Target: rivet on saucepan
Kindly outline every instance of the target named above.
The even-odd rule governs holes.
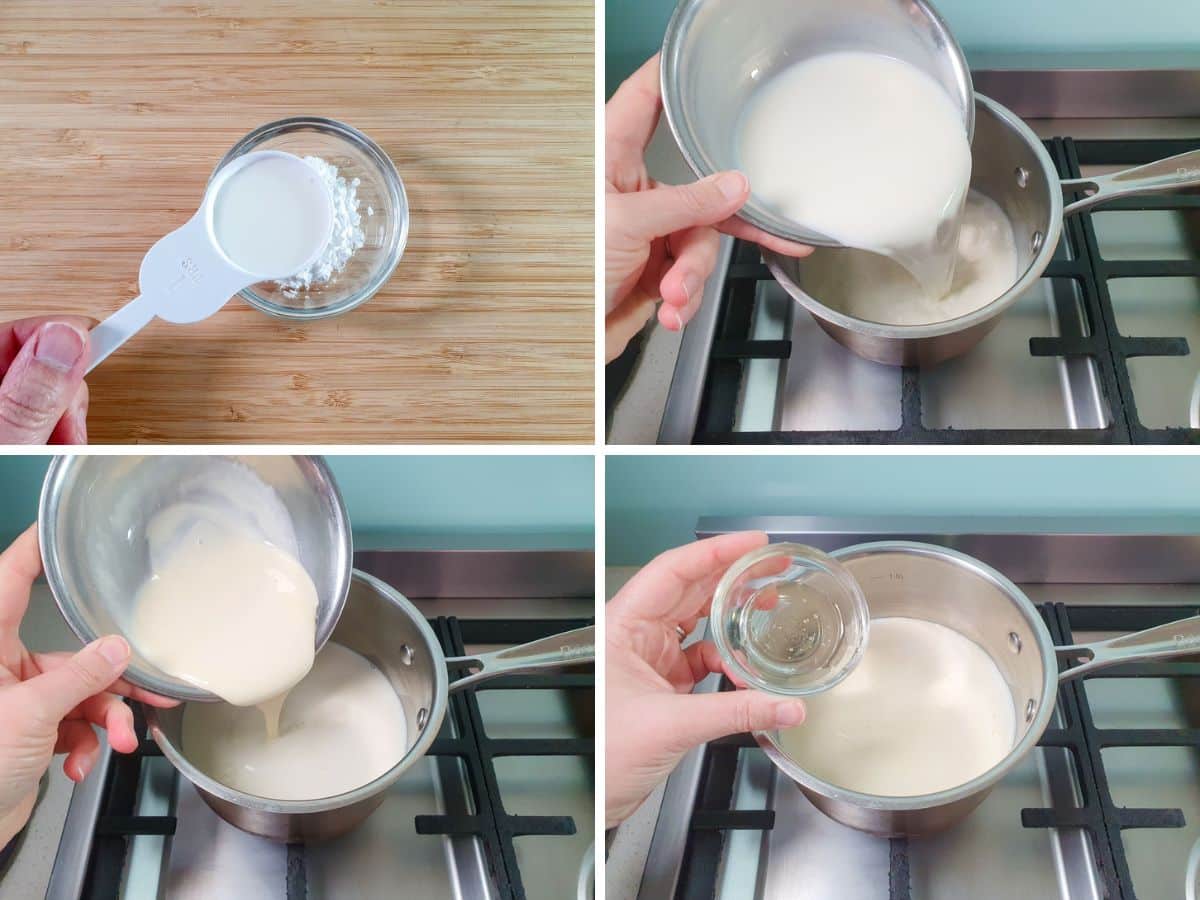
[[[416,722],[418,730],[422,730],[425,726],[428,720],[428,709],[423,707],[418,710],[416,717]]]
[[[1020,653],[1022,648],[1022,642],[1020,636],[1015,632],[1010,632],[1008,636],[1011,649],[1015,653]]]
[[[414,653],[411,647],[406,644],[400,645],[400,660],[405,665],[413,665]]]
[[[1041,249],[1044,239],[1044,235],[1042,231],[1038,230],[1032,234],[1032,249],[1035,254]]]
[[[1032,721],[1036,708],[1036,703],[1034,699],[1030,697],[1025,707],[1025,720],[1027,723]]]
[[[1017,167],[1014,173],[1018,187],[1023,189],[1027,186],[1029,178],[1029,171],[1024,167]]]

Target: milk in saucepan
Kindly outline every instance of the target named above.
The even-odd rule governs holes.
[[[779,732],[780,749],[806,771],[829,784],[871,795],[897,797],[927,794],[957,787],[985,773],[1006,757],[1015,744],[1016,720],[1012,695],[997,665],[979,645],[945,625],[904,617],[889,617],[872,620],[868,645],[860,663],[846,679],[828,691],[806,698],[807,718],[802,725]]]
[[[308,800],[337,795],[366,785],[398,764],[408,750],[407,726],[403,704],[385,675],[362,655],[331,641],[318,654],[311,670],[288,694],[282,708],[278,737],[268,738],[261,719],[254,710],[222,703],[191,703],[183,714],[182,747],[191,764],[226,786],[256,796],[281,800]]]
[[[971,191],[964,206],[952,284],[949,292],[940,298],[928,295],[896,261],[884,255],[860,252],[818,254],[802,264],[800,283],[804,291],[826,306],[861,320],[903,326],[934,324],[961,317],[983,308],[1007,292],[1019,277],[1016,243],[1011,223],[996,202],[975,191]]]
[[[810,57],[781,70],[753,92],[740,122],[737,143],[739,160],[755,196],[779,215],[824,234],[844,245],[886,254],[901,263],[933,298],[943,297],[951,287],[961,212],[970,181],[971,151],[960,108],[936,81],[913,65],[879,54],[846,50]]]

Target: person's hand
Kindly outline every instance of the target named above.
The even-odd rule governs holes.
[[[0,847],[4,846],[22,829],[32,810],[40,781],[56,753],[67,753],[63,766],[66,776],[78,782],[88,775],[100,754],[100,744],[92,725],[106,728],[110,745],[119,752],[132,752],[138,745],[132,711],[117,694],[160,707],[175,706],[176,702],[137,688],[119,679],[130,659],[130,647],[119,635],[100,638],[76,653],[31,653],[21,642],[18,630],[28,606],[32,586],[41,569],[36,530],[31,527],[0,556]]]
[[[705,282],[715,266],[719,247],[718,231],[749,240],[786,255],[806,256],[812,248],[776,238],[734,217],[750,196],[750,184],[740,172],[726,172],[683,186],[657,186],[648,174],[644,154],[661,114],[658,54],[623,83],[606,106],[606,233],[605,238],[606,362],[613,361],[650,318],[660,297],[659,322],[669,330],[680,330],[693,317],[701,301]]]
[[[694,685],[709,674],[725,671],[715,644],[705,639],[682,649],[678,627],[689,634],[709,609],[716,584],[735,560],[768,542],[765,534],[752,532],[719,536],[669,551],[650,561],[608,604],[606,610],[606,818],[609,828],[628,817],[671,771],[690,748],[729,734],[789,727],[802,723],[806,711],[800,700],[782,700],[754,690],[691,694]]]
[[[0,325],[0,444],[85,444],[87,440],[86,420],[89,390],[83,380],[87,359],[87,337],[91,321],[78,315],[24,319]]]

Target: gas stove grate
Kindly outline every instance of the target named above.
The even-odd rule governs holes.
[[[144,736],[137,750],[130,754],[112,754],[97,818],[82,894],[83,898],[110,898],[119,896],[126,862],[129,838],[139,835],[174,835],[177,821],[174,816],[137,816],[136,808],[143,759],[163,755],[156,744]],[[134,713],[136,734],[147,735],[147,726],[142,707],[137,703],[129,703]]]
[[[454,719],[459,726],[459,737],[439,736],[429,752],[434,755],[459,757],[465,765],[478,813],[416,816],[416,833],[428,835],[476,835],[482,842],[492,876],[499,889],[502,900],[524,900],[525,895],[513,841],[516,837],[571,835],[577,830],[571,816],[512,815],[505,811],[494,765],[495,758],[509,756],[594,756],[594,738],[495,739],[486,734],[475,692],[480,690],[509,689],[594,689],[594,674],[554,673],[503,677],[450,696]],[[464,620],[440,618],[436,624],[439,638],[448,656],[464,656],[466,644],[520,644],[559,632],[590,625],[593,621]]]
[[[1111,900],[1137,900],[1122,837],[1123,829],[1180,828],[1186,825],[1180,809],[1141,809],[1115,805],[1101,754],[1102,748],[1144,746],[1200,746],[1200,731],[1167,729],[1099,729],[1095,726],[1084,685],[1086,679],[1115,677],[1200,678],[1200,663],[1173,661],[1122,665],[1067,682],[1059,691],[1058,708],[1066,725],[1048,728],[1038,746],[1067,748],[1073,756],[1082,802],[1078,807],[1022,809],[1021,824],[1030,828],[1084,828],[1090,833],[1103,895]],[[711,900],[715,898],[726,832],[737,830],[770,830],[775,826],[774,810],[736,810],[732,806],[740,750],[759,747],[751,735],[742,734],[712,742],[707,747],[676,892],[676,900]],[[1173,621],[1184,615],[1180,607],[1066,606],[1062,604],[1039,605],[1056,645],[1071,645],[1073,631],[1138,631]],[[893,900],[910,900],[912,895],[908,841],[904,839],[889,840],[889,897]],[[728,679],[722,679],[721,690],[734,689]]]
[[[481,690],[594,690],[594,673],[569,672],[502,677],[451,695],[444,727],[427,755],[461,759],[476,814],[455,810],[445,815],[417,815],[414,830],[421,835],[477,836],[500,900],[522,900],[526,897],[514,847],[515,837],[573,835],[577,829],[571,816],[520,816],[506,813],[493,762],[504,756],[567,756],[594,757],[594,738],[497,739],[488,737],[475,693]],[[136,816],[138,788],[143,759],[162,755],[154,741],[143,738],[137,751],[128,755],[113,754],[105,783],[81,896],[90,900],[120,896],[130,837],[138,835],[174,835],[177,823],[174,816]],[[522,643],[595,623],[590,619],[463,619],[440,617],[430,621],[446,656],[464,656],[466,645]],[[288,900],[304,900],[308,895],[304,845],[288,845],[285,880],[279,893]],[[146,734],[146,722],[140,704],[132,704],[138,734]]]
[[[1068,682],[1059,689],[1059,709],[1064,717],[1065,727],[1047,729],[1039,745],[1068,748],[1073,758],[1083,801],[1079,808],[1022,810],[1022,823],[1027,827],[1082,827],[1090,833],[1100,875],[1108,897],[1135,900],[1136,894],[1121,831],[1136,828],[1181,828],[1186,825],[1181,809],[1143,809],[1116,806],[1101,755],[1102,748],[1145,746],[1200,746],[1200,736],[1191,731],[1167,729],[1097,729],[1083,684],[1089,678],[1122,677],[1196,677],[1200,670],[1194,663],[1171,661],[1162,663],[1124,665]],[[1183,615],[1179,607],[1073,607],[1056,604],[1041,607],[1056,645],[1073,645],[1073,631],[1137,631],[1174,621]]]
[[[1136,357],[1188,356],[1190,349],[1184,337],[1127,337],[1120,332],[1108,285],[1109,278],[1200,277],[1200,260],[1105,260],[1101,254],[1090,213],[1065,219],[1063,235],[1073,258],[1052,260],[1042,277],[1069,280],[1077,286],[1088,329],[1085,334],[1072,314],[1058,316],[1062,335],[1030,338],[1030,356],[1087,357],[1093,361],[1098,388],[1110,413],[1110,424],[1105,428],[960,429],[927,427],[923,422],[919,368],[907,367],[901,371],[901,426],[894,430],[737,431],[735,425],[747,368],[751,360],[789,360],[792,341],[753,339],[755,298],[758,283],[772,279],[755,245],[738,240],[728,271],[703,388],[693,441],[700,444],[1102,444],[1176,444],[1200,442],[1200,430],[1182,427],[1150,428],[1140,421],[1127,361]],[[1044,142],[1062,178],[1080,177],[1080,165],[1135,165],[1195,149],[1200,140],[1075,140],[1067,137]],[[1125,199],[1104,205],[1103,210],[1191,210],[1200,208],[1200,195],[1173,195]]]

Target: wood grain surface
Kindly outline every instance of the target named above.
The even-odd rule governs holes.
[[[372,136],[395,161],[408,190],[413,219],[406,253],[389,284],[367,304],[341,317],[300,325],[273,320],[236,298],[207,322],[183,327],[156,321],[92,373],[89,427],[93,442],[253,443],[592,442],[594,350],[593,4],[587,0],[486,0],[447,2],[300,0],[185,2],[3,0],[0,20],[0,321],[61,311],[103,318],[136,294],[139,260],[157,238],[182,224],[198,206],[211,168],[235,141],[264,122],[294,115],[321,115],[347,122]]]

